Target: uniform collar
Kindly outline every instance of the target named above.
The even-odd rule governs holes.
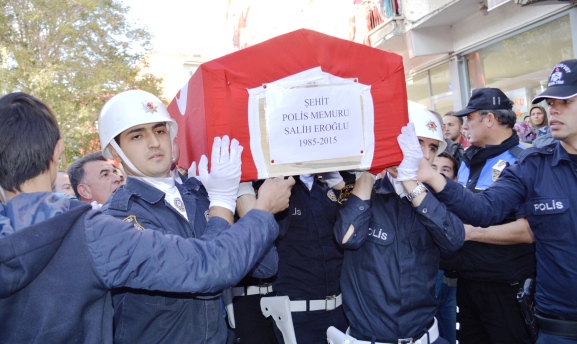
[[[138,197],[150,204],[155,204],[164,199],[165,193],[152,186],[130,176],[126,180],[126,184],[117,189],[108,200],[105,205],[105,209],[109,208],[121,210],[127,210],[132,196]],[[182,197],[192,194],[187,189],[199,189],[200,183],[198,182],[186,180],[184,185],[187,187],[184,187],[177,183],[175,184]]]
[[[164,197],[165,193],[157,188],[137,178],[129,177],[126,184],[127,188],[133,192],[133,194],[152,204],[160,201]]]
[[[543,150],[548,153],[553,153],[552,166],[555,166],[559,164],[561,160],[566,160],[570,163],[572,162],[567,151],[562,147],[561,143],[555,143],[554,145],[543,147]]]

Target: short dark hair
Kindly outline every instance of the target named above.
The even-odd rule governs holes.
[[[78,185],[81,183],[84,177],[84,168],[85,164],[95,161],[103,161],[107,162],[108,160],[102,155],[102,151],[98,151],[96,152],[92,152],[85,155],[74,162],[68,169],[68,173],[70,180],[71,186],[76,196],[76,197],[80,199],[80,196],[77,190]]]
[[[49,169],[57,142],[61,137],[56,117],[48,105],[37,98],[22,92],[14,92],[0,98],[0,186],[10,192],[22,192],[21,185],[27,181],[45,172]]]
[[[464,118],[459,116],[454,116],[455,111],[450,111],[446,113],[443,117],[451,116],[456,118],[459,119],[461,126],[464,124]]]
[[[479,110],[479,114],[483,119],[487,114],[492,113],[500,124],[506,126],[511,129],[513,129],[516,122],[516,115],[514,111],[509,109],[493,109],[489,110]]]
[[[454,156],[449,153],[445,151],[439,154],[438,157],[442,157],[451,160],[451,161],[453,165],[454,175],[457,176],[457,172],[459,171],[460,165],[458,161]]]

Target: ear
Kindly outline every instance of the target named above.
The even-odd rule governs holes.
[[[59,159],[64,150],[64,146],[63,139],[59,139],[56,143],[51,160],[51,165],[50,163],[49,171],[51,183],[52,186],[56,180],[57,175],[58,171],[58,167]]]
[[[79,184],[77,187],[78,194],[84,199],[90,200],[92,199],[92,195],[91,190],[89,186],[85,184]]]
[[[52,161],[58,164],[59,159],[64,150],[64,146],[63,139],[59,139],[56,144],[54,148],[53,156],[52,157]]]
[[[491,127],[497,123],[497,121],[495,115],[493,113],[489,113],[484,117],[488,120],[486,122],[487,127]]]

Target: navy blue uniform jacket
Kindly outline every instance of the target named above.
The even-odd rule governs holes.
[[[128,289],[121,289],[113,291],[114,318],[115,330],[114,337],[115,343],[157,343],[161,342],[184,343],[209,343],[220,344],[226,341],[227,331],[220,294],[197,295],[191,294],[176,294]],[[186,238],[197,238],[201,240],[210,240],[231,226],[223,221],[221,226],[207,227],[209,204],[208,196],[202,184],[195,178],[190,178],[183,184],[175,184],[180,193],[188,216],[188,220],[164,200],[164,192],[133,177],[127,177],[127,183],[116,191],[102,208],[103,212],[123,220],[133,222],[143,228],[156,230],[166,234],[174,234]],[[276,251],[272,250],[274,257],[268,264],[262,264],[258,267],[267,271],[266,277],[272,276],[277,271]],[[223,259],[218,267],[223,272],[230,262]],[[218,249],[228,251],[230,247],[224,246]]]
[[[550,315],[572,318],[577,318],[577,298],[574,291],[577,284],[577,265],[575,261],[577,242],[577,182],[577,165],[571,161],[569,154],[560,144],[556,143],[542,148],[530,148],[524,151],[516,164],[508,167],[492,186],[480,193],[474,194],[460,185],[449,180],[443,191],[435,195],[466,223],[484,227],[500,223],[512,211],[517,209],[525,215],[534,234],[537,261],[536,278],[536,299],[539,310]]]
[[[340,280],[343,256],[343,249],[336,243],[333,233],[333,229],[338,211],[337,193],[315,177],[315,181],[310,192],[305,184],[298,179],[291,191],[289,208],[276,216],[279,221],[279,238],[276,243],[280,258],[278,275],[274,283],[274,289],[278,295],[287,295],[293,299],[302,299],[306,300],[323,299],[327,296],[340,294]]]
[[[432,322],[439,303],[434,297],[435,287],[441,254],[452,254],[462,246],[464,239],[464,225],[455,215],[451,213],[431,195],[427,194],[419,207],[414,208],[408,200],[397,195],[389,179],[386,177],[376,181],[370,201],[364,201],[352,194],[340,212],[335,228],[336,239],[340,244],[351,224],[356,230],[344,246],[345,252],[341,283],[344,309],[352,330],[369,338],[373,336],[395,342],[399,338],[407,338],[422,334]]]

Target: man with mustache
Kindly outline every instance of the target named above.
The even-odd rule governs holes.
[[[87,154],[77,160],[69,167],[68,172],[72,189],[78,199],[88,203],[92,203],[96,206],[104,204],[111,194],[115,192],[117,188],[121,185],[120,178],[114,171],[114,167],[107,159],[103,157],[102,152],[98,151]]]
[[[574,259],[577,242],[575,199],[575,185],[577,165],[577,60],[566,60],[557,64],[551,72],[546,89],[532,100],[534,104],[545,100],[549,107],[550,118],[549,123],[552,136],[561,142],[538,148],[530,148],[520,155],[518,162],[504,170],[499,179],[484,191],[474,194],[461,186],[439,175],[423,164],[419,166],[418,179],[432,187],[438,199],[465,222],[475,226],[485,227],[499,223],[513,210],[526,217],[529,226],[522,230],[518,228],[481,229],[486,235],[480,239],[484,242],[499,242],[518,243],[535,241],[536,245],[536,284],[535,297],[539,330],[537,344],[577,343],[577,299],[574,292],[577,281],[577,270]]]
[[[105,213],[132,223],[139,228],[151,229],[188,238],[210,240],[232,224],[240,178],[240,156],[242,149],[234,138],[231,143],[228,137],[217,138],[212,148],[211,174],[208,175],[206,157],[199,164],[200,178],[189,178],[181,183],[177,182],[170,171],[178,151],[173,148],[178,126],[159,99],[151,94],[140,90],[133,90],[118,94],[105,104],[101,112],[98,124],[104,158],[113,158],[122,164],[127,176],[126,183],[114,193],[103,207]],[[202,294],[175,294],[128,289],[113,292],[114,318],[114,339],[116,343],[210,343],[221,344],[227,342],[227,331],[220,293]],[[264,278],[274,275],[278,266],[276,252],[271,244],[262,260],[251,273],[256,277]],[[222,261],[221,269],[214,270],[214,275],[227,274],[234,261]],[[210,215],[222,217],[222,226],[208,228],[207,222]],[[189,173],[196,175],[196,166]],[[230,160],[230,165],[220,164]],[[238,168],[232,168],[236,160]],[[222,250],[231,249],[223,245]]]
[[[529,343],[530,339],[520,312],[516,297],[520,284],[535,274],[534,247],[530,244],[524,244],[501,246],[475,242],[465,242],[458,254],[449,259],[443,260],[441,269],[458,271],[457,305],[459,309],[457,319],[460,326],[456,336],[461,344],[488,343]],[[495,182],[507,166],[515,163],[524,149],[519,143],[519,138],[513,128],[517,117],[512,109],[513,103],[499,88],[480,88],[474,90],[465,108],[452,114],[458,118],[468,118],[463,127],[470,136],[471,146],[464,152],[463,159],[457,174],[457,183],[474,192],[479,192]],[[516,214],[512,211],[503,223],[514,222]]]

